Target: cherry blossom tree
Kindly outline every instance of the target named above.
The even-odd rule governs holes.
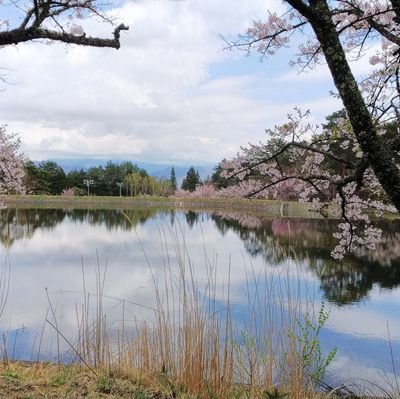
[[[347,118],[337,118],[332,126],[321,127],[312,125],[308,120],[309,113],[302,114],[298,109],[295,114],[288,116],[288,122],[267,131],[268,137],[279,138],[274,146],[261,143],[242,148],[242,151],[234,158],[223,163],[225,177],[240,177],[241,181],[236,187],[237,196],[276,199],[293,199],[312,202],[312,209],[320,211],[324,215],[328,215],[327,208],[332,201],[336,206],[330,209],[329,214],[333,212],[343,220],[339,225],[339,232],[334,234],[340,241],[331,255],[340,260],[348,250],[353,252],[361,245],[374,249],[381,236],[381,230],[374,227],[370,215],[372,209],[378,217],[384,212],[397,212],[371,169],[367,168],[360,176],[360,180],[354,180],[353,176],[363,156],[362,152]]]
[[[5,126],[0,126],[0,195],[8,194],[25,193],[23,181],[25,173],[23,163],[23,157],[19,152],[20,140],[14,135],[8,134]]]
[[[101,11],[104,3],[94,0],[0,0],[0,9],[4,10],[0,14],[0,47],[38,39],[54,41],[58,41],[70,44],[98,47],[120,48],[120,32],[129,28],[123,24],[120,24],[114,28],[112,37],[108,38],[103,38],[91,36],[86,33],[79,21],[87,17],[95,17],[100,20],[113,24],[114,22]],[[7,13],[8,17],[3,16]]]
[[[229,47],[239,47],[249,52],[256,50],[265,58],[275,54],[281,47],[287,47],[291,38],[297,34],[304,35],[305,39],[299,43],[298,55],[290,62],[303,68],[310,68],[321,62],[326,62],[345,109],[345,118],[338,118],[335,122],[337,126],[334,132],[317,132],[317,127],[310,124],[305,115],[298,111],[287,123],[275,127],[273,132],[282,142],[273,152],[267,151],[265,145],[248,146],[236,158],[225,164],[228,176],[235,176],[252,181],[259,186],[252,194],[256,195],[289,184],[294,191],[300,190],[302,199],[318,201],[327,198],[334,191],[342,219],[337,236],[339,243],[332,255],[341,259],[346,251],[353,251],[359,244],[374,248],[380,232],[372,226],[367,209],[373,207],[379,213],[386,211],[400,212],[400,176],[398,158],[400,147],[400,134],[388,134],[387,123],[391,121],[400,126],[400,79],[399,75],[400,45],[400,0],[336,0],[284,0],[288,10],[282,15],[268,13],[265,20],[256,22],[237,41],[230,43]],[[378,45],[380,49],[369,59],[372,73],[361,81],[356,80],[350,67],[350,60],[364,56],[368,45]],[[336,162],[338,174],[321,167],[328,160]],[[291,157],[292,165],[288,168],[281,167],[283,155]],[[304,137],[312,135],[316,139],[305,144]],[[343,157],[348,150],[354,154],[353,158]],[[264,179],[254,179],[262,174]]]

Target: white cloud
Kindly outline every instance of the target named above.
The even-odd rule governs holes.
[[[276,102],[272,89],[256,95],[251,89],[260,85],[266,74],[243,73],[227,61],[240,58],[239,63],[244,62],[241,53],[224,51],[220,33],[228,37],[244,31],[252,20],[262,18],[268,8],[282,8],[282,3],[271,0],[237,1],[234,8],[228,0],[182,1],[148,0],[136,2],[126,2],[118,9],[112,11],[132,29],[122,34],[122,46],[120,50],[74,47],[55,44],[48,46],[42,44],[30,43],[2,49],[2,66],[13,69],[11,77],[15,84],[7,87],[0,97],[1,121],[9,124],[10,129],[21,133],[25,154],[34,159],[65,157],[104,157],[178,163],[187,160],[198,163],[216,161],[235,154],[241,145],[263,138],[264,129],[282,120],[293,105],[285,100]],[[111,27],[88,19],[84,24],[92,34],[110,36]],[[224,73],[214,76],[211,71],[211,66],[219,64]]]

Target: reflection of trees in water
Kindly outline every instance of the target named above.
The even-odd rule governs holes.
[[[243,222],[243,215],[225,214],[213,214],[213,219],[220,232],[224,234],[229,230],[235,231],[242,240],[247,251],[252,256],[262,256],[268,264],[274,264],[279,263],[291,258],[311,269],[318,277],[325,296],[329,301],[342,305],[356,302],[365,297],[376,283],[382,288],[391,289],[400,285],[400,221],[382,222],[378,224],[383,230],[383,236],[375,251],[368,251],[364,248],[360,248],[356,253],[349,256],[342,262],[338,262],[331,258],[330,253],[335,241],[332,235],[336,228],[336,221],[331,220],[301,219],[275,219],[259,218],[260,224],[257,228],[253,222],[249,225]]]
[[[324,270],[319,276],[321,283],[321,287],[324,292],[327,299],[340,305],[356,302],[364,298],[373,287],[374,284],[378,284],[380,288],[392,289],[400,285],[400,264],[398,263],[388,267],[378,262],[371,262],[363,261],[358,258],[352,258],[351,260],[342,263],[326,262]]]
[[[145,223],[148,219],[155,216],[160,210],[156,208],[148,208],[121,210],[92,210],[74,209],[70,210],[60,209],[16,209],[9,208],[0,210],[0,242],[6,247],[11,247],[16,240],[32,237],[37,229],[48,230],[53,229],[66,218],[78,223],[87,223],[91,225],[104,225],[110,231],[117,229],[130,230],[136,225]]]
[[[259,217],[256,224],[254,215],[247,218],[235,213],[224,214],[220,213],[213,215],[213,219],[219,231],[224,234],[229,230],[235,231],[243,242],[246,249],[251,256],[261,256],[269,263],[274,264],[286,261],[289,256],[301,262],[302,261],[309,258],[309,252],[315,248],[320,252],[320,248],[329,248],[333,241],[331,234],[332,230],[328,226],[324,227],[326,231],[316,231],[308,222],[315,224],[322,222],[317,220],[297,220],[279,219],[273,220],[265,218]],[[310,228],[314,232],[311,234],[305,234]]]
[[[4,247],[11,247],[15,241],[24,238],[28,238],[32,237],[36,229],[40,228],[50,230],[63,221],[65,217],[65,212],[60,209],[12,209],[9,208],[0,210],[0,240]]]
[[[341,263],[335,261],[329,256],[334,244],[332,233],[336,227],[336,222],[331,220],[301,219],[269,219],[265,217],[248,216],[238,213],[224,214],[220,212],[212,215],[202,212],[186,211],[184,215],[187,223],[191,228],[198,222],[211,218],[222,235],[230,231],[235,232],[243,242],[247,252],[252,256],[262,256],[268,264],[275,264],[284,262],[291,258],[311,269],[318,277],[323,291],[327,299],[340,305],[355,302],[365,297],[376,283],[382,288],[391,289],[400,285],[400,221],[395,221],[380,224],[384,231],[382,240],[377,246],[376,251],[367,251],[363,248],[347,258]],[[173,211],[151,207],[125,210],[88,210],[76,209],[72,210],[52,209],[4,209],[0,211],[0,240],[4,247],[10,247],[16,240],[32,237],[37,229],[52,229],[65,220],[104,226],[110,231],[118,229],[129,230],[139,224],[143,224],[156,215],[164,216],[173,226],[176,215]]]
[[[198,213],[190,210],[186,212],[185,213],[185,218],[187,223],[190,228],[193,228],[194,225],[197,224],[197,223],[199,219],[200,213]]]
[[[91,225],[102,225],[106,227],[109,232],[116,229],[129,230],[136,225],[143,224],[150,218],[155,216],[160,210],[157,208],[148,208],[138,208],[125,210],[113,209],[103,210],[77,209],[69,210],[68,215],[69,219],[73,221],[82,223],[85,222]]]
[[[200,221],[203,222],[210,219],[210,215],[206,212],[200,212],[189,210],[185,212],[184,213],[187,225],[191,228],[195,225]],[[173,225],[173,221],[172,220],[171,226]]]

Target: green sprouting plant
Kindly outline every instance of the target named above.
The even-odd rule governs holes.
[[[254,381],[255,376],[258,353],[256,341],[256,338],[252,336],[246,331],[241,331],[241,344],[235,343],[234,347],[236,354],[236,360],[238,369],[242,375],[242,381],[252,385]]]
[[[110,377],[106,376],[99,376],[97,380],[97,390],[102,393],[109,394],[112,392],[113,388],[114,382]]]
[[[1,375],[4,379],[11,380],[16,380],[21,378],[21,377],[17,372],[10,369],[5,369],[4,372],[1,373]]]
[[[290,337],[295,345],[298,359],[303,369],[303,375],[314,384],[320,384],[323,380],[326,374],[327,368],[334,358],[337,352],[337,347],[335,347],[325,356],[322,352],[319,338],[321,331],[329,316],[329,311],[325,310],[325,304],[322,302],[320,310],[319,310],[317,322],[315,323],[308,312],[305,314],[302,320],[297,319],[296,321],[298,329],[294,332],[290,332]]]
[[[68,372],[66,371],[64,371],[56,375],[50,379],[50,385],[55,386],[61,386],[66,384],[68,380]]]

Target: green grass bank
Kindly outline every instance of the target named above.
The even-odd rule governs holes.
[[[240,211],[248,213],[261,213],[265,216],[266,215],[297,218],[322,218],[320,213],[310,210],[310,204],[301,202],[290,201],[249,199],[189,198],[159,197],[127,197],[93,196],[74,197],[60,196],[36,195],[9,195],[7,196],[0,196],[0,200],[8,207],[25,208],[74,208],[97,209],[127,209],[149,207],[155,207],[188,210],[232,211],[236,212]],[[329,217],[334,217],[335,206],[330,204],[327,208],[327,213]]]

